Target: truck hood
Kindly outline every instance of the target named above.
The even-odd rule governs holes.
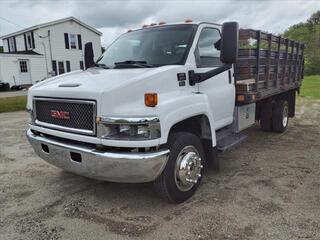
[[[109,69],[91,68],[85,71],[77,71],[58,76],[39,83],[35,85],[30,89],[30,93],[34,96],[57,97],[96,99],[101,93],[108,92],[128,84],[128,83],[144,77],[146,73],[154,71],[155,69],[148,68],[130,69]]]
[[[157,79],[166,79],[168,74],[175,74],[175,72],[183,66],[173,65],[154,68],[142,68],[120,69],[111,69],[91,68],[85,71],[76,71],[57,76],[38,83],[29,89],[28,100],[28,108],[31,108],[32,98],[37,97],[67,98],[74,99],[80,99],[95,100],[98,102],[103,102],[103,105],[112,108],[112,102],[120,96],[125,96],[124,101],[128,96],[133,100],[135,95],[139,95],[139,99],[142,96],[140,92],[146,90],[151,91],[155,91],[154,86],[158,86],[159,91],[159,85],[153,84],[151,83]],[[165,84],[160,84],[164,87]]]

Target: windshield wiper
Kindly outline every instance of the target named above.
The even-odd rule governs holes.
[[[110,69],[106,64],[100,63],[94,63],[94,65],[92,66],[101,68],[106,69]]]
[[[115,62],[115,67],[113,68],[127,68],[125,67],[132,68],[150,68],[154,66],[150,64],[149,63],[148,65],[146,61],[137,61],[131,60],[128,60],[120,62]]]

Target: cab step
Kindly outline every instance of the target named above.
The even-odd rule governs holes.
[[[246,135],[238,133],[232,133],[226,136],[221,137],[223,138],[217,138],[217,150],[221,152],[223,152],[232,148],[243,142],[247,137]]]

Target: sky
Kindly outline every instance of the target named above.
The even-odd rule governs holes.
[[[158,23],[162,21],[169,22],[179,22],[189,19],[196,21],[205,21],[209,22],[222,23],[226,21],[238,21],[241,28],[248,28],[259,29],[277,34],[281,33],[290,26],[297,23],[305,21],[315,12],[320,9],[320,0],[205,0],[166,0],[162,1],[154,0],[55,0],[0,0],[0,36],[34,25],[66,17],[73,16],[90,25],[98,29],[103,33],[102,40],[102,45],[106,47],[117,37],[121,34],[126,32],[130,29],[136,29],[145,24]]]

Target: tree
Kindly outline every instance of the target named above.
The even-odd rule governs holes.
[[[308,75],[316,74],[320,74],[320,11],[315,12],[305,23],[301,23],[294,25],[290,27],[284,32],[283,36],[293,40],[301,42],[305,44],[304,57],[305,55],[305,74]]]
[[[0,46],[0,53],[3,53],[3,46]]]
[[[315,26],[320,24],[320,11],[315,12],[317,13],[312,14],[312,16],[307,20],[307,24],[311,27]]]

